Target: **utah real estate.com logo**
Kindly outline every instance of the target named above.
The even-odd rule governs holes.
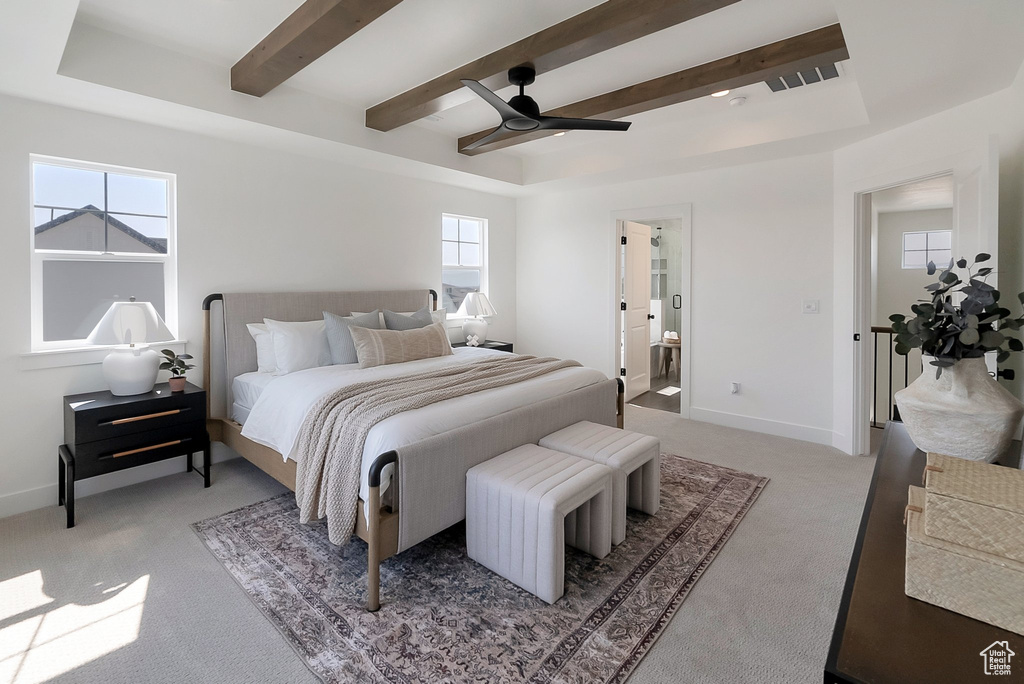
[[[1016,654],[1010,649],[1007,641],[996,641],[980,652],[984,662],[984,675],[1005,675],[1007,676],[1011,674],[1011,665],[1010,660]]]

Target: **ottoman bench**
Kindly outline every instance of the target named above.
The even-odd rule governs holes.
[[[618,545],[625,539],[627,506],[651,515],[656,514],[660,506],[660,442],[657,438],[587,421],[582,421],[541,439],[540,446],[572,455],[609,466],[613,469],[612,510],[612,543]]]
[[[553,603],[564,594],[564,548],[567,543],[597,558],[604,558],[611,550],[612,469],[597,463],[530,444],[502,454],[471,469],[467,472],[466,525],[467,552],[470,558],[549,603]]]

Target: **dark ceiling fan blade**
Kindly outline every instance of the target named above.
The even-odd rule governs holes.
[[[521,118],[523,115],[516,110],[494,93],[477,81],[466,79],[461,80],[463,85],[470,89],[499,112],[503,120],[514,118]]]
[[[551,117],[542,116],[537,119],[540,123],[540,129],[553,130],[588,130],[611,131],[625,131],[630,127],[631,122],[577,118]]]
[[[462,151],[466,151],[475,149],[478,147],[500,140],[513,134],[514,132],[508,129],[503,125],[501,125],[489,134],[470,144],[463,148]]]

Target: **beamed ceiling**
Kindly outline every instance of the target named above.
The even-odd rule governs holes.
[[[520,65],[533,66],[538,76],[739,2],[735,0],[608,0],[509,44],[366,109],[365,126],[384,132],[443,112],[464,102],[462,79],[476,80],[494,91],[508,85],[507,70]],[[727,90],[830,66],[849,57],[840,24],[832,25],[648,80],[644,80],[541,113],[546,116],[594,119],[619,119]],[[262,97],[399,4],[400,0],[307,0],[231,68],[232,90]],[[459,137],[456,145],[462,154],[475,155],[555,135],[555,130],[508,133],[482,145],[469,147],[491,133],[494,127]]]
[[[832,150],[1010,86],[1024,56],[1024,1],[986,0],[984,12],[965,0],[521,0],[509,3],[474,0],[98,0],[4,0],[0,7],[0,68],[0,93],[336,160],[350,164],[510,195],[529,194]],[[498,112],[459,83],[464,78],[480,81],[507,102],[517,91],[506,83],[509,67],[533,64],[537,80],[525,89],[546,116],[631,121],[628,132],[572,131],[565,135],[517,133],[470,151],[464,149],[500,124]],[[719,89],[730,89],[729,97],[711,98]]]

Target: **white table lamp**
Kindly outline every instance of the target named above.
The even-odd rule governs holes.
[[[112,394],[120,397],[151,392],[155,384],[162,356],[148,347],[148,343],[172,341],[174,337],[150,302],[136,302],[133,297],[130,301],[114,302],[90,334],[87,342],[97,345],[117,345],[103,361],[103,374]]]
[[[479,346],[485,343],[487,339],[488,324],[484,317],[494,316],[498,314],[484,293],[472,292],[466,296],[458,310],[458,314],[473,317],[464,319],[462,329],[468,346]]]

